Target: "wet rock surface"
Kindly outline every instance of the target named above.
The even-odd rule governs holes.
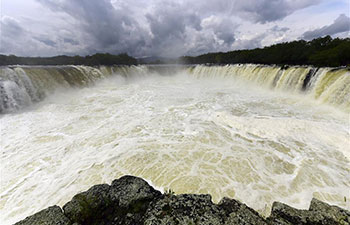
[[[251,224],[258,225],[265,225],[269,224],[273,225],[308,224],[325,225],[340,224],[338,225],[350,224],[350,212],[336,206],[332,206],[316,199],[312,199],[309,210],[304,210],[296,209],[285,204],[278,202],[273,203],[271,214],[268,218],[264,218],[255,211],[246,205],[234,199],[224,198],[217,204],[212,203],[210,195],[203,195],[189,194],[175,195],[171,193],[162,194],[151,186],[141,178],[130,176],[125,176],[113,181],[111,185],[106,184],[96,185],[85,191],[74,196],[72,200],[63,206],[63,210],[57,206],[53,206],[43,210],[15,224],[18,225],[119,225],[144,225],[162,224],[167,225],[184,224],[192,225],[196,224],[205,225],[211,225],[220,224],[227,225],[232,224],[247,225]]]

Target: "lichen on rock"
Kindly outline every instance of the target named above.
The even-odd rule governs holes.
[[[58,206],[52,206],[45,209],[15,224],[16,225],[70,225],[72,224],[70,220],[63,214],[62,209]]]
[[[273,203],[271,214],[268,218],[264,218],[251,208],[237,200],[227,198],[223,198],[218,204],[213,203],[210,195],[186,194],[177,195],[168,193],[162,194],[151,186],[144,180],[140,178],[131,176],[124,176],[119,179],[113,181],[111,185],[105,184],[95,185],[88,190],[76,195],[67,203],[63,206],[63,210],[57,206],[53,206],[43,210],[15,224],[18,225],[159,225],[176,225],[180,224],[191,225],[288,225],[296,224],[305,225],[350,225],[350,212],[337,206],[333,206],[315,199],[311,201],[309,210],[304,210],[296,209],[283,203],[277,202]]]

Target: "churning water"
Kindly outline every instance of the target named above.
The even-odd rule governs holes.
[[[1,224],[10,224],[53,204],[62,205],[80,191],[86,190],[92,185],[111,181],[125,174],[139,176],[152,182],[155,186],[170,189],[177,193],[210,193],[216,202],[225,196],[238,199],[265,215],[268,213],[273,201],[280,201],[305,209],[313,196],[330,203],[349,208],[350,172],[350,128],[349,113],[350,75],[347,69],[334,70],[327,68],[319,69],[304,67],[293,67],[286,69],[253,65],[236,66],[214,67],[199,66],[187,68],[179,68],[177,72],[143,66],[106,68],[74,67],[25,67],[1,68],[0,78],[1,110],[3,114],[0,118],[1,132],[1,161],[0,218]]]

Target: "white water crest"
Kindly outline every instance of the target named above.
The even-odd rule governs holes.
[[[277,66],[269,66],[249,64],[244,64],[242,65],[212,66],[197,66],[190,69],[189,72],[197,77],[209,77],[213,78],[226,77],[230,77],[251,82],[267,88],[280,90],[297,93],[304,91],[312,98],[316,99],[320,103],[324,103],[335,106],[345,111],[350,112],[350,68],[318,68],[303,66],[282,68]]]
[[[285,68],[254,65],[231,65],[227,66],[195,66],[178,68],[134,66],[92,68],[83,66],[49,67],[21,67],[1,68],[0,83],[2,97],[7,96],[2,106],[3,114],[0,118],[1,132],[1,153],[0,224],[11,224],[46,207],[56,204],[62,206],[76,194],[87,189],[95,184],[108,183],[126,174],[139,176],[150,181],[156,186],[172,190],[176,193],[210,193],[216,203],[224,196],[238,199],[267,216],[273,201],[281,201],[300,208],[307,208],[312,197],[349,209],[350,169],[349,72],[347,68],[333,69],[329,68],[295,67]]]

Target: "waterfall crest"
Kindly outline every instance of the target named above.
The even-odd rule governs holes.
[[[109,77],[113,75],[118,75],[129,78],[134,77],[142,77],[147,76],[151,73],[166,74],[175,74],[179,71],[184,71],[191,76],[198,78],[228,78],[239,79],[254,83],[267,88],[292,92],[303,92],[315,99],[323,103],[329,104],[346,111],[350,111],[350,68],[317,68],[305,66],[298,66],[284,67],[249,64],[235,64],[237,65],[215,66],[211,66],[199,65],[187,67],[175,66],[115,66],[111,67],[67,66],[20,66],[0,67],[0,113],[7,113],[16,111],[39,101],[60,88],[78,88],[91,86],[98,80]]]
[[[47,96],[60,88],[78,88],[91,86],[98,80],[109,77],[113,74],[119,74],[126,77],[129,74],[135,74],[146,73],[144,67],[140,66],[122,66],[108,67],[102,66],[98,68],[86,66],[34,66],[14,66],[12,67],[0,67],[0,113],[14,112],[25,107],[42,100]]]
[[[309,96],[321,102],[335,106],[346,111],[350,111],[350,72],[349,68],[317,68],[305,66],[282,67],[276,66],[269,66],[249,64],[236,65],[216,66],[207,66],[199,65],[189,68],[188,71],[191,75],[197,78],[206,78],[230,77],[252,82],[260,86],[264,86],[273,89],[295,92],[304,92]]]

